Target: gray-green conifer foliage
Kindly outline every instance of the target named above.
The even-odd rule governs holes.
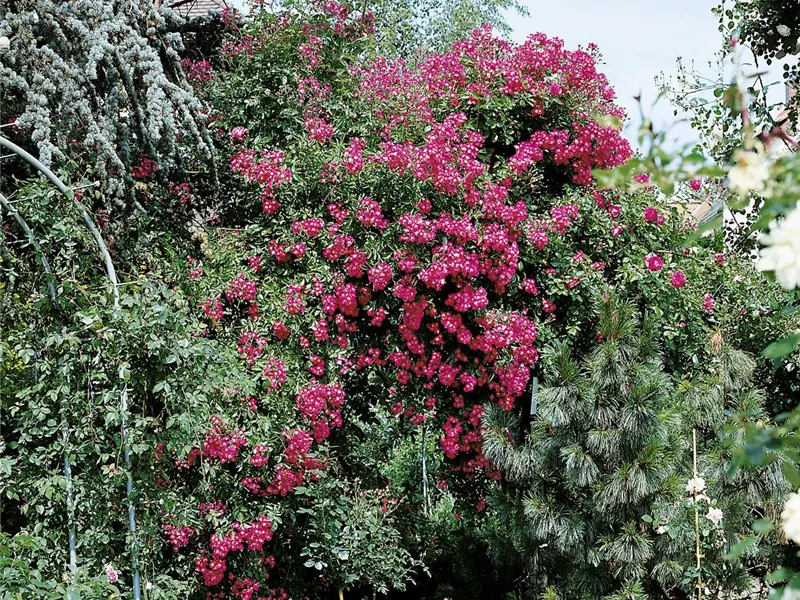
[[[748,559],[737,564],[723,560],[724,553],[749,532],[752,510],[763,510],[779,501],[784,485],[778,466],[731,473],[731,447],[739,441],[746,421],[765,418],[762,396],[750,387],[753,359],[728,348],[719,349],[717,362],[699,381],[679,383],[663,369],[658,342],[631,306],[607,291],[597,302],[597,345],[580,357],[565,343],[557,342],[543,353],[544,385],[538,395],[538,409],[524,443],[514,443],[518,421],[495,406],[485,416],[485,455],[503,471],[506,483],[491,503],[497,508],[488,531],[494,560],[519,562],[525,570],[523,589],[532,598],[547,590],[559,598],[648,598],[649,594],[691,590],[695,556],[694,506],[685,486],[692,475],[691,428],[699,427],[701,473],[708,485],[698,504],[704,553],[703,579],[714,589],[734,590],[749,587]],[[737,416],[730,421],[725,410]],[[721,509],[722,521],[714,522]]]
[[[110,194],[121,197],[130,179],[131,169],[144,154],[157,162],[161,169],[173,166],[187,158],[186,145],[181,146],[180,140],[189,141],[199,155],[211,159],[210,141],[204,131],[203,109],[184,77],[180,67],[181,37],[175,30],[182,20],[170,9],[156,9],[150,0],[78,0],[71,2],[48,0],[9,0],[0,7],[0,35],[9,37],[9,49],[0,55],[0,87],[3,93],[3,119],[16,118],[16,130],[30,141],[32,151],[48,166],[59,166],[79,152],[92,162]]]

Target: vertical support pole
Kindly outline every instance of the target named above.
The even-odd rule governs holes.
[[[64,472],[65,476],[68,531],[69,567],[72,585],[76,583],[77,570],[76,537],[74,522],[74,507],[73,486],[71,470],[71,466],[68,454],[68,425],[65,418],[62,427],[62,436],[64,448]]]
[[[124,448],[124,457],[126,472],[126,488],[128,504],[128,510],[129,528],[132,539],[131,544],[133,575],[133,594],[134,600],[140,600],[141,593],[140,578],[136,538],[137,532],[135,517],[135,506],[132,499],[133,491],[133,483],[131,453],[131,449],[127,437],[128,389],[126,384],[123,389],[121,400],[121,442]],[[122,379],[122,372],[119,377]]]
[[[423,493],[424,513],[427,518],[429,516],[428,501],[427,471],[426,435],[427,428],[423,425],[422,436],[422,485]]]
[[[697,576],[697,596],[698,600],[702,600],[702,586],[701,563],[700,535],[699,532],[699,516],[697,498],[697,486],[693,485],[693,501],[695,521],[696,560]],[[693,462],[693,477],[695,480],[698,478],[697,461],[696,431],[693,427],[692,434]]]
[[[538,411],[538,385],[539,383],[538,376],[534,376],[532,382],[532,391],[531,398],[530,411],[529,412],[530,416],[535,416]]]

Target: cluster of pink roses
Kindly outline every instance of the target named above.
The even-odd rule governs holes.
[[[246,303],[251,323],[243,328],[236,347],[247,363],[258,367],[271,344],[298,345],[314,378],[296,393],[296,410],[309,429],[296,429],[285,455],[289,466],[277,466],[271,484],[252,476],[242,483],[255,494],[285,493],[302,481],[297,456],[307,456],[312,440],[321,445],[342,422],[342,409],[348,395],[337,378],[376,369],[386,372],[401,388],[426,390],[428,398],[418,403],[409,392],[392,410],[417,424],[436,418],[444,419],[441,447],[450,459],[465,454],[464,471],[484,470],[495,476],[481,455],[480,415],[486,394],[508,410],[524,393],[537,358],[535,316],[505,306],[511,283],[519,276],[522,251],[529,244],[540,251],[579,219],[577,205],[553,205],[546,216],[533,217],[514,188],[535,164],[546,163],[569,169],[576,184],[591,184],[591,169],[618,166],[630,156],[630,149],[617,129],[600,125],[587,115],[598,112],[621,117],[605,77],[597,73],[590,53],[565,50],[562,42],[537,35],[518,48],[496,39],[486,27],[444,55],[430,57],[415,69],[381,60],[353,71],[359,99],[369,102],[371,115],[380,125],[373,137],[352,137],[342,146],[328,145],[342,133],[331,128],[324,106],[329,90],[314,79],[325,40],[311,33],[299,50],[309,74],[300,79],[308,138],[331,156],[317,176],[323,185],[336,186],[365,175],[412,179],[430,192],[405,211],[372,195],[362,195],[354,206],[334,200],[322,214],[298,220],[284,215],[282,192],[295,183],[283,152],[237,149],[230,161],[231,170],[260,187],[263,211],[286,224],[266,246],[276,265],[292,260],[299,278],[287,283],[281,317],[273,321],[271,335],[261,331],[263,304],[258,279],[272,275],[257,253],[248,258],[249,274],[242,273],[228,284],[225,294],[208,299],[202,306],[208,318],[226,327],[229,319],[237,319],[236,302]],[[528,140],[519,142],[506,166],[487,163],[481,154],[487,140],[470,122],[470,109],[502,94],[524,103],[534,100],[536,117],[544,117],[567,101],[572,127],[532,130]],[[244,442],[238,436],[214,429],[204,445],[204,454],[220,457],[220,462],[235,460]],[[397,249],[392,255],[373,259],[364,244],[378,232]],[[266,388],[276,393],[286,376],[274,360],[262,368]],[[303,268],[311,259],[329,264],[327,281],[302,279]],[[260,448],[250,464],[265,469],[270,460]],[[330,369],[333,346],[347,352]],[[237,126],[230,137],[242,142],[247,131]],[[528,294],[539,295],[534,279],[525,280]],[[216,572],[210,565],[219,553],[204,561],[202,573]],[[555,302],[543,299],[542,312],[555,312]],[[436,397],[451,399],[452,410],[437,404]]]
[[[229,335],[262,391],[247,403],[257,412],[273,397],[294,400],[294,413],[285,424],[283,452],[270,452],[265,443],[253,445],[237,482],[255,497],[281,500],[325,468],[327,441],[343,427],[354,390],[371,378],[385,382],[384,407],[400,420],[438,429],[440,446],[451,468],[472,478],[501,476],[482,454],[481,418],[487,399],[510,411],[525,396],[539,355],[536,345],[542,321],[558,321],[557,294],[578,288],[587,277],[603,277],[604,264],[575,251],[568,268],[536,260],[559,245],[584,219],[576,203],[550,202],[548,193],[530,194],[542,173],[558,173],[560,184],[591,186],[593,169],[620,166],[631,156],[630,146],[603,117],[623,117],[605,77],[597,72],[592,52],[566,50],[561,41],[537,34],[518,47],[498,39],[485,27],[443,54],[431,56],[415,67],[383,59],[350,68],[352,90],[365,121],[352,127],[332,117],[331,86],[322,79],[328,33],[354,31],[348,12],[335,3],[326,3],[325,14],[331,15],[331,31],[304,27],[296,85],[302,115],[297,147],[284,151],[251,149],[244,144],[248,132],[240,125],[232,129],[230,169],[261,192],[263,241],[252,241],[229,283],[209,290],[201,306],[215,335]],[[272,536],[272,526],[251,524],[211,538],[211,550],[197,558],[196,569],[209,588],[232,576],[229,553],[260,549]],[[500,149],[485,125],[485,106],[501,97],[520,109],[523,134]],[[236,462],[249,444],[244,432],[227,432],[215,422],[203,444],[202,455],[226,464]],[[622,235],[622,206],[600,191],[594,197],[614,236]],[[243,599],[259,592],[259,582],[235,577],[230,590]],[[647,268],[655,272],[665,267],[660,256],[646,256]],[[666,222],[656,209],[647,209],[645,219],[661,226]],[[677,288],[686,284],[685,275],[675,271],[670,281]]]

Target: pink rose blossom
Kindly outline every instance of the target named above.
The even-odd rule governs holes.
[[[230,133],[231,138],[239,142],[243,141],[246,135],[248,134],[249,130],[242,126],[237,126],[232,129]]]
[[[654,271],[660,271],[663,267],[663,260],[659,257],[656,254],[647,258],[647,266],[649,270]]]
[[[539,291],[534,280],[532,279],[526,279],[523,284],[523,288],[526,293],[535,296],[539,295]]]
[[[680,271],[675,271],[671,277],[670,282],[673,287],[678,288],[682,288],[686,284],[687,280],[685,274]]]
[[[703,307],[704,311],[710,314],[714,312],[716,304],[716,302],[712,296],[708,292],[704,296],[704,302]]]
[[[112,564],[108,563],[104,567],[104,571],[106,575],[109,582],[112,583],[116,583],[118,580],[118,573]]]

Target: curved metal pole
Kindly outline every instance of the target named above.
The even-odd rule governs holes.
[[[54,282],[54,277],[49,262],[43,252],[37,238],[35,236],[25,220],[7,199],[0,193],[0,205],[15,219],[30,243],[34,248],[39,257],[46,275],[49,294],[54,305],[58,308],[57,294]]]
[[[96,225],[86,209],[74,196],[72,189],[67,186],[47,167],[32,155],[6,138],[0,136],[0,146],[18,155],[48,178],[50,182],[54,184],[65,197],[76,205],[82,213],[82,217],[86,225],[92,234],[104,260],[107,273],[112,285],[114,296],[114,309],[119,308],[119,300],[118,281],[112,259],[105,243]]]
[[[104,259],[107,275],[112,285],[114,300],[114,310],[115,316],[119,308],[119,298],[118,281],[111,256],[99,230],[85,207],[74,196],[72,189],[67,186],[47,167],[36,158],[25,150],[4,137],[0,136],[0,146],[18,155],[44,175],[69,200],[78,207],[81,212],[82,219],[90,231]],[[133,482],[130,457],[131,451],[127,433],[127,385],[125,385],[121,401],[121,441],[124,446],[124,450],[127,476],[126,489],[128,498],[129,518],[129,527],[132,537],[133,581],[133,594],[134,600],[139,600],[141,595],[136,540],[135,508],[131,498],[133,491]]]
[[[75,526],[73,521],[74,509],[73,486],[71,472],[71,467],[67,450],[68,436],[68,428],[66,418],[62,413],[62,431],[64,450],[64,470],[66,494],[69,554],[69,568],[74,580],[77,569],[76,540]],[[0,204],[10,216],[14,218],[26,236],[38,255],[47,279],[48,292],[55,309],[59,310],[58,296],[55,285],[55,279],[48,261],[36,237],[22,216],[4,196],[0,193]],[[38,379],[35,369],[34,378]],[[61,359],[59,358],[59,366],[61,366]]]

